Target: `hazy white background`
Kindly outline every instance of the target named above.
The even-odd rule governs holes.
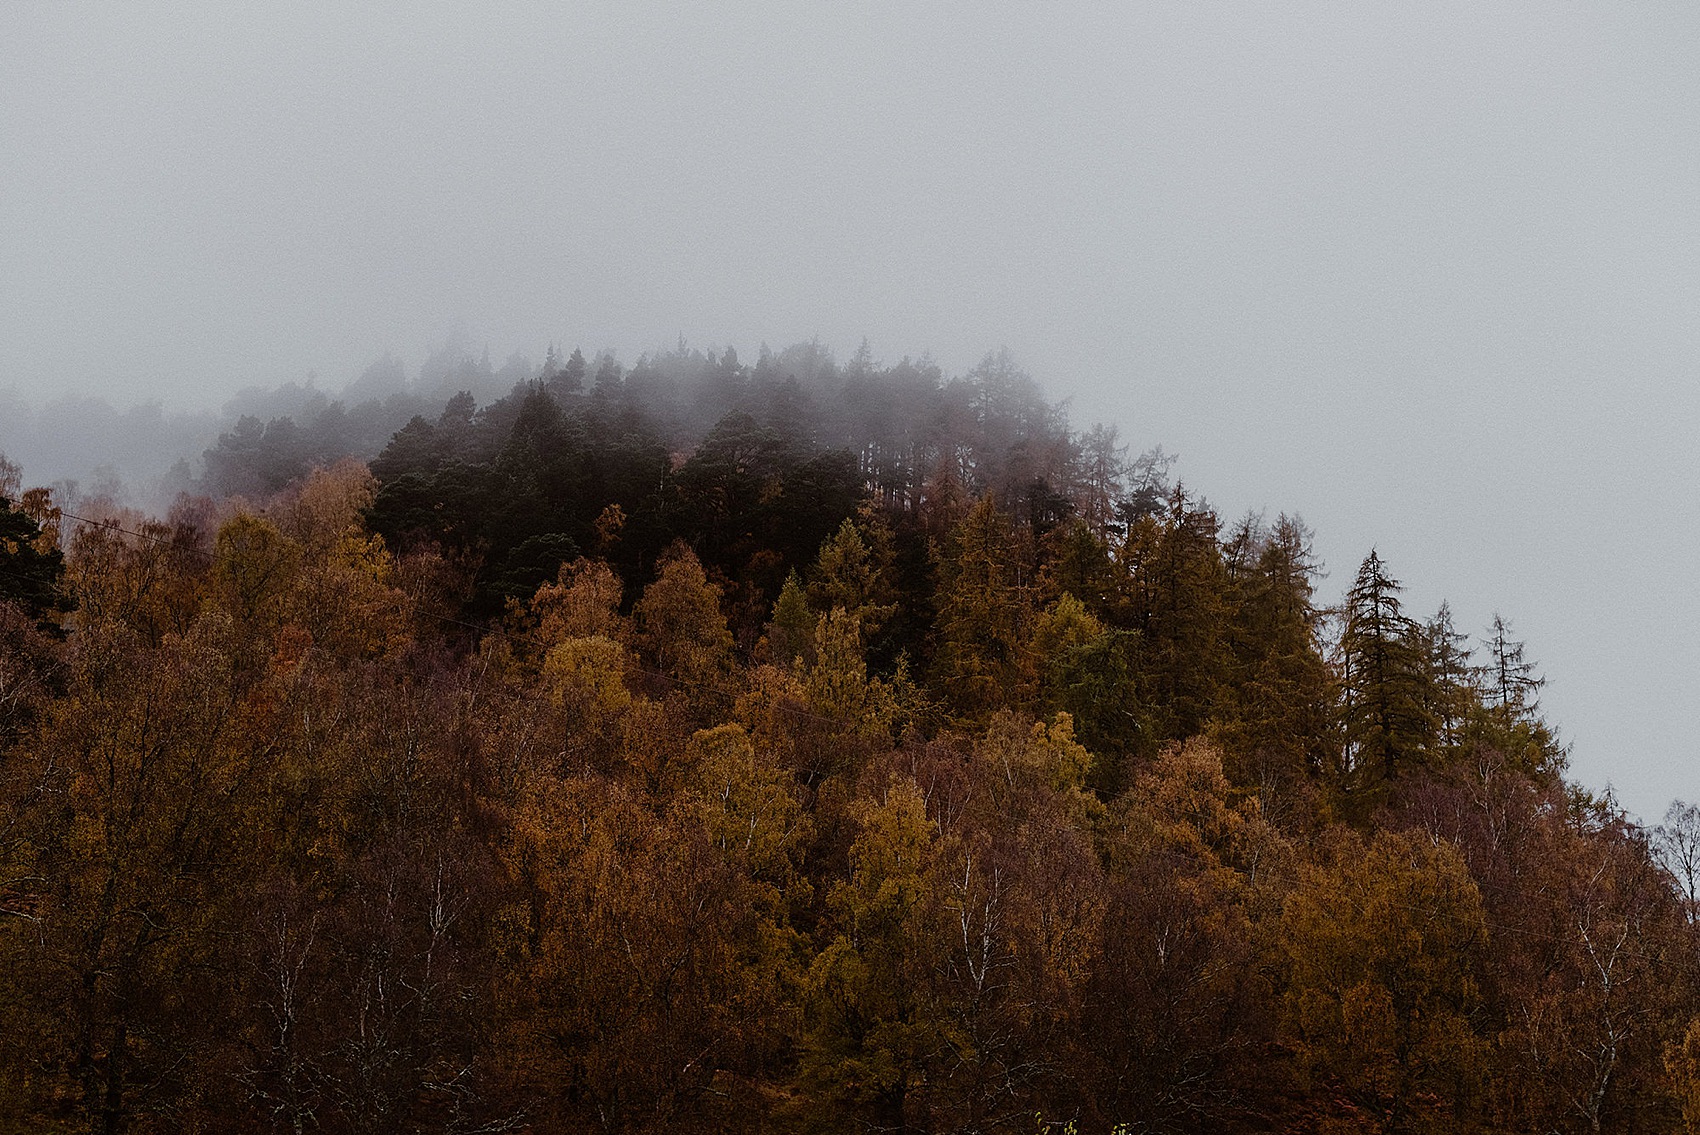
[[[845,358],[865,335],[884,360],[929,351],[951,373],[1006,343],[1081,425],[1114,420],[1136,450],[1160,443],[1183,456],[1177,472],[1230,518],[1250,508],[1301,512],[1315,528],[1336,597],[1372,543],[1405,582],[1415,615],[1449,598],[1466,631],[1504,612],[1550,677],[1545,706],[1575,745],[1574,774],[1653,820],[1672,796],[1700,799],[1700,758],[1691,711],[1700,664],[1695,428],[1700,413],[1700,9],[1689,0],[1604,3],[785,3],[310,4],[8,3],[0,5],[0,388],[37,404],[71,390],[183,407],[218,403],[238,387],[318,376],[333,391],[386,349],[416,363],[452,329],[539,358],[549,339],[635,355],[678,339],[752,352],[817,335]]]

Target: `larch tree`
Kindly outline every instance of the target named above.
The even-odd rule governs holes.
[[[1481,896],[1456,849],[1421,832],[1379,833],[1367,843],[1349,834],[1287,899],[1281,916],[1280,939],[1287,966],[1283,1004],[1285,1027],[1312,1089],[1312,1106],[1337,1129],[1376,1132],[1455,1132],[1474,1128],[1487,1067],[1482,1025],[1481,966],[1487,935]]]
[[[1142,708],[1151,719],[1147,743],[1184,739],[1200,732],[1217,705],[1228,664],[1229,584],[1220,554],[1218,538],[1219,522],[1214,512],[1178,486],[1170,493],[1164,512],[1132,524],[1121,562],[1130,575],[1134,628],[1140,632],[1137,673]]]
[[[1472,743],[1498,752],[1527,775],[1548,781],[1560,775],[1567,764],[1568,751],[1539,714],[1538,692],[1546,681],[1538,674],[1536,664],[1526,657],[1525,643],[1512,639],[1510,624],[1496,613],[1484,647],[1485,661],[1476,672],[1477,685],[1467,737]]]
[[[1484,667],[1485,692],[1488,702],[1507,722],[1534,716],[1538,711],[1538,692],[1546,681],[1536,673],[1536,664],[1525,657],[1526,643],[1511,639],[1511,628],[1508,622],[1496,611],[1486,645],[1488,659]]]
[[[863,642],[871,643],[896,610],[892,573],[894,555],[890,528],[875,518],[861,523],[846,517],[835,534],[822,545],[808,584],[808,597],[815,610],[825,614],[838,606],[854,619]]]
[[[707,578],[695,554],[680,544],[662,564],[658,576],[645,590],[634,609],[638,643],[647,659],[682,685],[694,701],[708,699],[729,678],[733,664],[733,640],[720,606],[720,591]]]
[[[942,583],[939,594],[939,645],[935,661],[938,681],[956,713],[965,720],[980,721],[1000,704],[1008,704],[1029,683],[1030,661],[1027,655],[1028,596],[1020,583],[1014,553],[1015,534],[991,497],[984,497],[953,530],[941,558]]]
[[[1232,650],[1231,677],[1211,732],[1222,746],[1231,777],[1237,784],[1258,786],[1266,806],[1293,794],[1303,782],[1314,779],[1325,766],[1329,737],[1327,668],[1319,646],[1321,615],[1314,602],[1314,580],[1320,569],[1311,548],[1309,530],[1298,519],[1282,515],[1260,541],[1242,553],[1243,565],[1236,574],[1236,601],[1229,629]]]
[[[1449,604],[1443,601],[1435,616],[1423,626],[1423,636],[1427,647],[1430,676],[1431,713],[1436,729],[1436,739],[1445,760],[1449,762],[1459,756],[1464,740],[1465,726],[1471,710],[1477,702],[1475,680],[1478,671],[1472,664],[1472,652],[1468,645],[1468,636],[1456,631]]]
[[[1426,762],[1435,734],[1427,654],[1420,628],[1402,612],[1399,582],[1388,575],[1380,557],[1373,549],[1362,563],[1356,581],[1347,594],[1339,648],[1341,700],[1339,708],[1343,747],[1343,786],[1349,795],[1362,794],[1371,801],[1401,776]]]

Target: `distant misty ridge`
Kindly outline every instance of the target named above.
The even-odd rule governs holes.
[[[667,423],[678,445],[689,448],[737,401],[737,383],[778,378],[796,382],[799,393],[815,401],[834,401],[847,377],[878,371],[911,373],[915,381],[936,389],[950,382],[928,358],[887,366],[873,361],[865,344],[844,363],[817,340],[775,351],[762,344],[753,362],[743,362],[734,347],[699,349],[681,339],[675,347],[645,353],[627,368],[611,350],[585,356],[580,349],[549,345],[541,361],[516,351],[497,365],[486,346],[458,334],[428,353],[412,375],[404,361],[387,352],[340,388],[320,386],[317,374],[271,387],[255,385],[238,390],[219,410],[171,408],[155,397],[120,408],[99,395],[71,393],[37,403],[13,387],[0,387],[0,452],[21,467],[26,484],[51,486],[63,505],[99,499],[113,505],[162,513],[180,493],[269,492],[314,465],[352,456],[369,462],[415,415],[433,422],[454,395],[469,392],[478,408],[489,408],[526,383],[549,382],[561,394],[615,387]],[[1020,385],[1024,400],[1046,415],[1058,414],[1039,397],[1037,385],[1003,353],[988,356],[973,374],[995,370]],[[256,477],[230,475],[231,455],[251,465],[266,451],[282,458]]]
[[[272,387],[248,386],[231,397],[220,410],[168,408],[156,397],[121,408],[101,396],[75,392],[43,401],[27,399],[16,387],[0,389],[0,450],[21,466],[28,483],[57,485],[65,496],[103,495],[132,506],[158,505],[189,488],[204,474],[204,453],[246,415],[263,423],[282,418],[308,424],[339,403],[345,411],[371,403],[378,407],[402,397],[411,411],[400,422],[461,390],[471,390],[481,403],[501,397],[518,381],[537,377],[537,368],[524,355],[514,354],[499,368],[490,367],[487,352],[471,350],[457,338],[428,355],[415,382],[402,361],[386,353],[339,390],[319,388],[316,376]],[[391,419],[403,407],[392,404],[382,418]]]
[[[186,488],[192,477],[192,462],[217,436],[224,416],[208,411],[166,411],[160,401],[147,401],[120,410],[102,397],[70,394],[34,407],[14,390],[0,389],[0,451],[22,467],[25,484],[51,485],[62,502],[87,496],[104,496],[124,505],[153,506],[176,495],[168,486],[180,482]]]

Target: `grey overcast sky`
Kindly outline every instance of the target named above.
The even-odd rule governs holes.
[[[677,339],[749,352],[817,336],[845,357],[865,335],[879,359],[929,352],[951,373],[1005,344],[1081,424],[1113,420],[1136,450],[1160,443],[1183,458],[1176,471],[1230,518],[1251,508],[1300,512],[1315,527],[1335,598],[1375,544],[1422,616],[1449,597],[1463,629],[1479,632],[1500,610],[1547,672],[1546,709],[1574,745],[1573,775],[1655,821],[1673,796],[1700,800],[1693,708],[1700,667],[1696,445],[1700,351],[1700,8],[1690,0],[1158,3],[484,3],[8,3],[0,4],[0,384],[37,403],[69,390],[188,406],[315,372],[334,389],[387,349],[413,365],[452,328],[538,358],[550,339],[634,355]]]

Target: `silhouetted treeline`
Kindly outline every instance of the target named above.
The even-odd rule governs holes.
[[[681,355],[628,372],[570,355],[481,409],[470,394],[401,428],[371,468],[349,460],[246,502],[184,496],[164,519],[112,510],[108,524],[74,523],[7,471],[0,495],[0,1131],[650,1131],[1655,1132],[1700,1123],[1700,810],[1680,807],[1650,832],[1564,778],[1565,753],[1539,712],[1540,675],[1503,619],[1473,644],[1446,612],[1413,617],[1389,566],[1371,551],[1339,609],[1318,607],[1309,532],[1293,517],[1225,525],[1150,458],[1130,462],[1107,430],[1078,436],[1004,357],[950,383],[923,366],[784,369]]]
[[[529,595],[563,557],[594,552],[634,581],[646,581],[658,556],[673,540],[684,539],[733,598],[735,629],[747,647],[790,567],[800,563],[867,497],[898,519],[903,563],[920,571],[930,533],[914,523],[924,496],[959,503],[993,493],[1020,514],[1027,529],[1041,537],[1069,516],[1079,516],[1099,534],[1157,507],[1163,467],[1147,461],[1127,494],[1117,489],[1131,469],[1112,429],[1079,436],[1006,354],[990,356],[968,375],[948,381],[929,363],[876,367],[863,350],[842,370],[818,345],[806,344],[744,366],[731,349],[718,356],[687,349],[643,358],[628,373],[612,357],[550,356],[537,378],[481,409],[468,391],[451,398],[434,420],[414,417],[371,464],[382,482],[370,522],[396,548],[429,540],[476,568],[481,611],[489,613],[505,598]],[[906,646],[921,650],[920,629],[910,617]]]

